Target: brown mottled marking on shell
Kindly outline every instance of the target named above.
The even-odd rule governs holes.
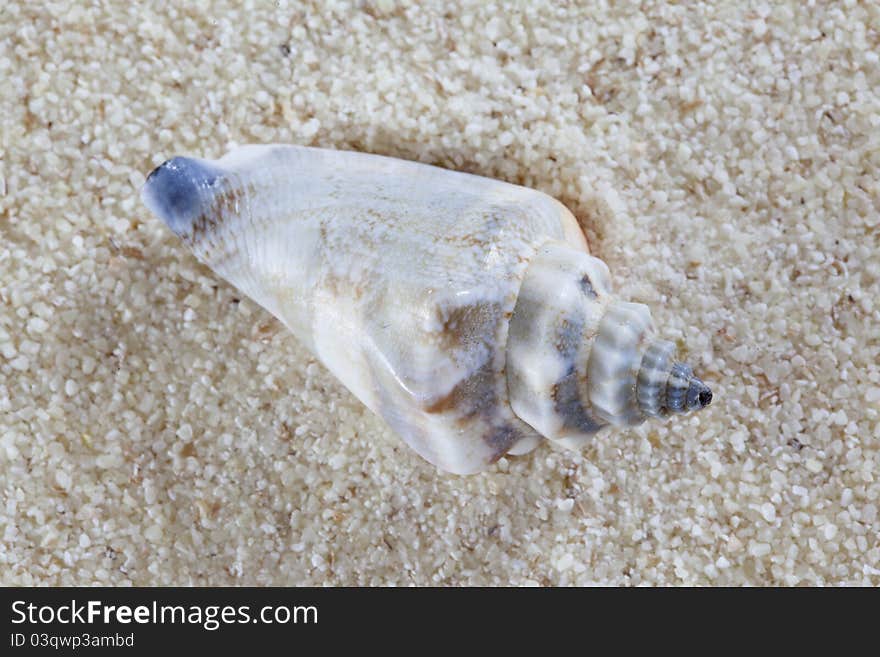
[[[481,216],[486,219],[481,231],[462,234],[450,234],[445,237],[445,241],[449,244],[466,246],[479,248],[488,246],[494,239],[500,227],[510,223],[510,216],[512,213],[510,207],[493,207],[486,210]]]
[[[436,414],[457,411],[456,415],[459,420],[466,420],[478,414],[489,417],[492,406],[497,400],[494,390],[495,374],[491,362],[487,361],[479,370],[457,383],[450,392],[425,404],[424,409],[427,413]]]
[[[346,297],[359,302],[364,296],[367,289],[367,282],[363,281],[353,281],[349,278],[337,276],[331,273],[325,273],[321,279],[321,287],[327,292],[340,298]]]
[[[481,436],[482,440],[492,448],[492,461],[496,460],[505,454],[512,445],[524,437],[523,431],[498,417],[496,409],[499,402],[494,388],[497,375],[493,369],[491,361],[487,361],[480,369],[469,377],[461,381],[447,394],[424,406],[427,413],[450,413],[453,421],[464,429],[475,416],[481,416],[490,429]]]
[[[581,401],[579,380],[576,372],[572,370],[552,387],[550,391],[556,411],[563,419],[563,429],[577,431],[583,433],[593,433],[606,425],[588,414]]]
[[[222,266],[227,258],[232,254],[224,251],[225,240],[219,236],[220,230],[228,218],[238,216],[241,207],[247,202],[248,195],[256,193],[256,188],[252,183],[240,184],[234,178],[226,181],[221,190],[215,192],[211,203],[207,205],[202,213],[193,221],[191,232],[180,236],[187,245],[197,251],[201,260],[211,263],[212,267]]]
[[[445,347],[471,346],[475,343],[481,343],[490,348],[494,339],[498,322],[502,312],[501,304],[497,302],[478,302],[459,306],[447,310],[443,319],[443,326],[439,333],[440,339]]]
[[[377,295],[375,289],[378,285],[377,280],[366,280],[362,278],[357,279],[350,276],[340,276],[334,273],[332,267],[325,267],[317,284],[324,290],[334,296],[341,298],[349,298],[355,301],[362,301],[370,285],[374,288],[372,297],[377,300],[381,299],[381,295]],[[329,262],[333,256],[333,247],[328,238],[328,233],[325,220],[321,220],[319,224],[320,241],[318,246],[325,262]]]
[[[500,402],[496,388],[497,380],[507,380],[503,368],[500,374],[494,370],[494,344],[497,326],[501,318],[510,315],[501,311],[501,305],[496,302],[484,302],[455,307],[447,313],[440,334],[441,341],[451,352],[456,347],[479,348],[478,342],[486,346],[486,358],[480,368],[461,381],[448,393],[426,403],[423,408],[428,413],[434,414],[449,413],[458,426],[465,428],[475,416],[481,416],[490,429],[480,438],[493,449],[493,461],[506,453],[512,445],[525,436],[521,430],[497,415]]]
[[[490,460],[493,463],[509,452],[514,445],[527,437],[520,429],[506,423],[499,426],[495,426],[480,438],[492,449],[492,456]]]
[[[550,392],[556,411],[563,420],[563,429],[591,433],[604,426],[599,419],[591,417],[584,405],[581,391],[581,375],[574,364],[560,380],[551,387]],[[561,317],[557,324],[559,328],[555,344],[564,362],[577,363],[577,355],[583,343],[584,321],[573,321],[567,317]]]
[[[494,402],[494,373],[492,369],[492,345],[501,309],[497,302],[482,302],[455,307],[446,312],[438,338],[445,351],[453,354],[459,347],[479,348],[480,343],[486,346],[487,356],[481,368],[459,383],[447,394],[428,403],[424,407],[427,413],[441,413],[460,408],[462,417],[470,417],[476,413],[477,407],[469,398],[478,385],[487,385],[486,389],[493,392],[493,397],[488,403]]]
[[[244,193],[238,185],[224,185],[224,189],[216,193],[213,197],[212,203],[206,206],[204,211],[200,214],[192,224],[192,229],[186,237],[191,246],[215,231],[218,226],[229,216],[234,216],[237,205],[243,201]]]
[[[584,294],[588,297],[594,299],[597,297],[597,293],[590,279],[588,274],[583,274],[578,283],[579,287]]]

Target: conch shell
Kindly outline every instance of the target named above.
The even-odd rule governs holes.
[[[543,193],[507,183],[412,162],[368,154],[279,145],[240,146],[217,161],[176,157],[151,172],[142,191],[144,203],[190,247],[202,262],[280,319],[344,384],[424,458],[444,470],[460,474],[479,472],[503,455],[529,452],[544,438],[576,449],[605,425],[635,425],[648,418],[699,410],[711,402],[712,392],[685,365],[674,362],[674,344],[655,338],[648,307],[619,300],[611,293],[607,265],[591,255],[577,221],[563,205]]]

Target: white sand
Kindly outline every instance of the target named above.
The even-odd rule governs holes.
[[[717,8],[597,2],[576,10],[545,1],[512,6],[426,2],[421,10],[392,0],[353,3],[193,2],[99,8],[13,1],[0,11],[0,397],[0,581],[4,584],[880,584],[880,187],[880,7],[877,3],[721,2]],[[201,265],[140,203],[137,191],[150,168],[176,153],[219,157],[232,142],[284,142],[355,149],[421,160],[535,186],[559,198],[582,219],[596,253],[608,262],[622,296],[650,304],[662,335],[687,345],[685,354],[716,392],[713,406],[695,417],[601,434],[582,455],[545,446],[472,478],[443,475],[414,455],[265,313]]]

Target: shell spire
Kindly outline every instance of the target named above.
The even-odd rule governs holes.
[[[508,347],[508,372],[513,410],[542,435],[572,449],[583,445],[596,432],[606,425],[637,425],[649,418],[697,411],[709,404],[713,396],[708,386],[693,374],[691,367],[674,361],[675,345],[656,338],[648,306],[621,301],[611,292],[608,271],[603,262],[562,242],[546,243],[531,261],[520,292],[511,325]]]
[[[637,382],[637,397],[640,409],[645,416],[654,417],[698,411],[710,404],[713,396],[710,388],[694,374],[692,368],[685,364],[673,361],[674,344],[663,340],[655,340],[647,348],[642,359]]]

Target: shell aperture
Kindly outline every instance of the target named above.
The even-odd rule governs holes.
[[[279,318],[335,376],[422,456],[444,470],[463,474],[481,471],[504,454],[523,454],[546,438],[575,449],[606,425],[636,425],[647,418],[700,410],[711,402],[711,392],[687,366],[674,361],[674,345],[656,338],[647,306],[618,300],[611,292],[607,266],[589,253],[581,228],[566,207],[541,192],[491,179],[377,155],[292,146],[258,145],[239,147],[217,161],[177,157],[151,172],[142,191],[144,203],[190,247],[201,261]]]

